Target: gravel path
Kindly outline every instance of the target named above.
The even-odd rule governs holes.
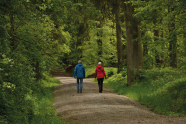
[[[62,84],[55,87],[54,94],[55,101],[54,102],[54,106],[56,109],[57,114],[67,122],[70,124],[140,124],[138,123],[145,124],[186,124],[186,117],[173,117],[161,115],[154,113],[144,106],[143,106],[131,99],[125,96],[116,94],[108,89],[103,88],[103,93],[99,93],[98,90],[98,84],[90,81],[93,79],[84,79],[83,82],[83,93],[77,93],[76,90],[76,81],[74,78],[70,77],[55,77],[58,79],[62,82]]]

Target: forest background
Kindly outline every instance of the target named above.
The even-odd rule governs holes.
[[[0,3],[0,95],[0,119],[2,123],[16,123],[21,122],[34,123],[34,121],[38,121],[43,114],[37,106],[44,104],[47,101],[42,101],[43,96],[46,96],[50,86],[57,85],[58,82],[49,76],[50,72],[56,68],[62,68],[64,72],[67,70],[73,72],[74,67],[80,58],[83,64],[87,70],[95,67],[100,60],[105,67],[117,67],[117,72],[116,77],[120,79],[120,84],[126,83],[126,87],[132,86],[137,80],[145,78],[153,69],[158,68],[152,75],[156,73],[164,75],[170,72],[185,74],[186,64],[186,1],[182,0],[101,0],[10,0],[1,0]],[[180,80],[173,84],[177,87],[172,106],[178,106],[170,111],[185,114],[186,108],[182,106],[186,103],[185,96],[186,83],[185,75],[181,75]],[[158,70],[166,70],[165,72],[159,73]],[[109,75],[115,74],[110,70]],[[86,76],[92,74],[88,72]],[[42,102],[37,103],[38,99]],[[54,109],[50,108],[52,113]],[[49,112],[47,116],[51,116]]]

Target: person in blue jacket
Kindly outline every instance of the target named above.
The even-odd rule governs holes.
[[[74,77],[75,79],[77,75],[77,93],[80,93],[78,92],[82,93],[83,85],[83,78],[85,78],[85,69],[83,65],[81,64],[81,60],[79,60],[77,65],[75,66],[74,73]],[[79,86],[79,82],[80,84],[80,89]]]

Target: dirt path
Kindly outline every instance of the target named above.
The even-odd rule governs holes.
[[[91,79],[84,79],[83,84],[83,93],[77,93],[76,90],[76,81],[74,78],[70,77],[55,77],[60,80],[63,84],[56,86],[54,92],[54,96],[55,100],[54,105],[57,111],[57,114],[67,122],[70,124],[140,124],[138,123],[145,124],[186,124],[186,117],[171,117],[167,116],[159,115],[150,111],[149,109],[145,107],[125,96],[119,95],[107,89],[103,88],[103,93],[99,93],[98,91],[98,87],[97,83],[95,83],[91,82]]]

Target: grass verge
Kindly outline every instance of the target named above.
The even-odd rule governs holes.
[[[41,90],[33,91],[33,95],[29,94],[26,96],[26,100],[32,103],[32,112],[30,116],[30,121],[26,121],[30,124],[30,123],[33,124],[68,124],[61,119],[57,116],[55,108],[53,106],[53,96],[52,91],[53,93],[53,87],[61,83],[60,81],[54,78],[48,77],[46,77],[46,79],[39,82],[41,87],[39,89]]]
[[[154,111],[160,114],[176,116],[185,116],[186,114],[186,73],[182,71],[174,69],[166,68],[168,69],[162,69],[144,70],[140,71],[140,73],[138,77],[131,87],[127,87],[127,76],[123,76],[125,72],[119,73],[121,74],[116,74],[104,81],[105,85],[113,90],[113,91],[118,93],[129,97],[149,107]]]

